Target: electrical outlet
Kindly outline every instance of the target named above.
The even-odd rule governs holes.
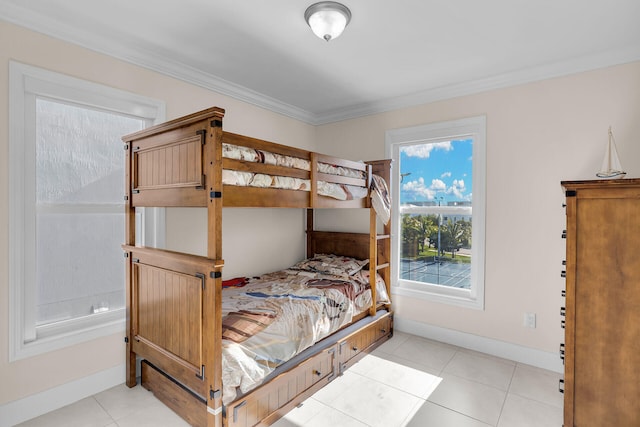
[[[535,328],[536,326],[536,314],[534,313],[526,312],[525,314],[524,312],[523,322],[523,326],[527,328]]]

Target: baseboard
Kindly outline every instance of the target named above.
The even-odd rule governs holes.
[[[49,412],[55,410],[123,383],[125,378],[125,365],[123,364],[97,373],[15,401],[0,405],[0,427],[10,427]]]
[[[502,358],[560,373],[564,372],[564,367],[558,353],[552,352],[547,352],[515,344],[467,333],[431,325],[404,318],[395,313],[394,318],[394,330],[407,333],[430,339],[488,354]]]

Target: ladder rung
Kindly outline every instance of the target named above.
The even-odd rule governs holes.
[[[381,264],[377,265],[376,270],[385,269],[383,268],[387,268],[391,265],[388,263],[383,263],[385,264]]]
[[[382,240],[391,238],[390,237],[390,235],[386,234],[382,235],[377,235],[376,238],[378,240]]]

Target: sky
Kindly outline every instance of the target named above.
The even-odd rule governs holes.
[[[441,198],[444,202],[457,201],[471,201],[472,193],[472,139],[429,143],[422,143],[414,145],[406,145],[401,148],[400,165],[400,171],[402,178],[400,185],[401,193],[400,204],[410,203],[414,201],[435,201]]]

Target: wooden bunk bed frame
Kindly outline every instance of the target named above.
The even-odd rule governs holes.
[[[127,283],[126,384],[130,387],[136,386],[136,358],[141,359],[141,384],[192,425],[212,427],[245,427],[257,425],[270,425],[303,400],[328,383],[361,357],[392,336],[392,316],[390,304],[376,304],[376,273],[382,275],[390,297],[390,228],[387,224],[379,235],[377,217],[369,198],[342,201],[318,195],[316,181],[321,180],[345,184],[368,185],[372,173],[382,176],[389,184],[390,160],[354,162],[226,132],[222,128],[224,109],[214,107],[124,136],[126,155],[125,182],[126,220],[124,245]],[[369,260],[372,300],[370,309],[349,326],[326,338],[286,364],[260,386],[225,406],[222,402],[222,366],[221,357],[222,323],[221,307],[222,287],[222,207],[270,207],[307,208],[307,254],[330,253]],[[207,257],[153,248],[135,246],[135,207],[207,207]],[[314,208],[370,208],[369,234],[314,231]],[[222,168],[310,179],[311,191],[229,186],[222,184]],[[310,171],[222,158],[222,142],[307,159],[311,163]],[[323,174],[317,171],[317,161],[366,171],[366,180]]]

